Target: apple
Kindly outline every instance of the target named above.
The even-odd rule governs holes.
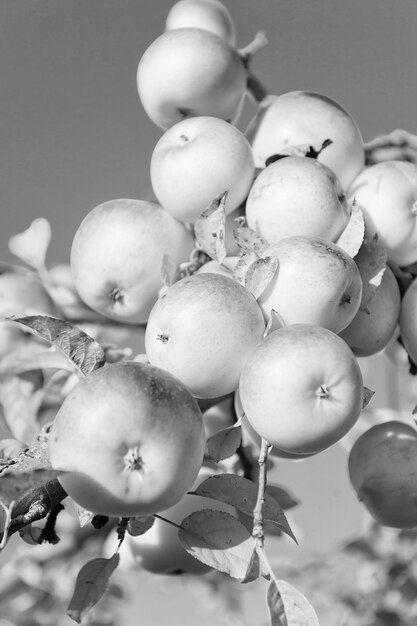
[[[20,272],[11,270],[0,273],[0,318],[20,314],[37,314],[53,316],[57,316],[58,312],[52,299],[37,275],[33,272]],[[18,324],[11,322],[0,322],[0,359],[7,355],[17,346],[24,346],[37,341],[34,335],[23,330]]]
[[[350,186],[348,192],[349,198],[354,199],[363,212],[367,230],[370,236],[377,234],[387,250],[388,261],[401,266],[407,266],[417,261],[417,164],[403,161],[384,161],[368,167],[357,176]]]
[[[362,136],[356,123],[346,109],[333,99],[323,94],[309,91],[293,91],[278,95],[271,95],[267,97],[250,123],[245,133],[253,148],[256,168],[264,168],[267,157],[284,152],[291,146],[311,145],[318,150],[326,139],[330,139],[333,143],[319,153],[318,161],[326,165],[336,174],[345,191],[365,166],[365,152]]]
[[[229,12],[223,3],[218,0],[179,0],[170,9],[166,19],[165,30],[171,30],[186,27],[192,27],[204,29],[214,33],[219,36],[232,46],[234,46],[236,41],[235,27],[233,21]]]
[[[335,242],[345,229],[349,221],[351,210],[347,203],[339,182],[333,171],[315,159],[301,156],[287,156],[272,163],[261,171],[251,187],[246,204],[246,213],[247,225],[268,240],[271,245],[282,239],[294,235],[300,235],[314,237],[319,236]]]
[[[225,205],[226,215],[239,207],[246,198],[254,178],[255,169],[251,146],[241,131],[231,124],[220,118],[202,115],[185,119],[171,126],[158,141],[152,153],[150,167],[151,182],[155,195],[160,203],[172,216],[186,223],[194,223],[209,206],[215,198],[228,191]]]
[[[181,28],[167,31],[161,35],[149,45],[140,60],[137,72],[137,86],[140,99],[146,113],[155,124],[165,130],[186,117],[203,116],[212,116],[235,122],[239,115],[246,92],[246,70],[237,50],[216,34],[200,28]]]
[[[233,271],[235,267],[239,260],[239,256],[227,256],[222,262],[221,264],[215,259],[210,260],[199,268],[196,273],[201,274],[206,273],[210,273],[221,274],[228,277],[233,278]]]
[[[250,424],[257,434],[279,449],[294,454],[315,454],[329,447],[341,439],[353,426],[361,413],[363,402],[363,384],[361,370],[355,357],[346,342],[330,330],[311,324],[292,324],[273,331],[255,349],[243,365],[239,385],[239,391],[242,407]]]
[[[362,280],[356,263],[345,251],[336,244],[319,237],[292,236],[283,239],[266,249],[262,256],[278,258],[279,267],[277,272],[258,299],[259,304],[268,322],[272,308],[280,315],[286,324],[301,323],[318,324],[338,333],[352,321],[360,306],[362,291]]]
[[[52,468],[63,472],[59,479],[69,496],[80,506],[97,514],[113,516],[131,516],[152,514],[170,507],[179,501],[195,480],[202,465],[205,448],[205,435],[201,412],[196,401],[180,381],[167,372],[146,364],[130,361],[121,361],[95,370],[75,386],[66,397],[53,422],[49,438],[49,454]]]
[[[261,342],[265,328],[265,324],[262,312],[253,295],[244,287],[232,278],[219,274],[203,273],[186,277],[173,284],[156,302],[149,316],[145,337],[145,347],[150,363],[167,370],[179,378],[197,398],[219,397],[235,390],[238,386],[240,373],[243,363],[256,346]]]
[[[407,423],[396,420],[392,420],[371,427],[356,440],[350,452],[348,463],[349,475],[351,483],[358,496],[374,519],[381,525],[396,528],[413,528],[417,526],[417,434],[416,429]]]
[[[366,357],[381,351],[388,345],[396,330],[399,321],[401,302],[400,290],[395,276],[390,267],[386,265],[381,282],[372,298],[368,302],[369,288],[369,284],[363,281],[363,292],[361,305],[367,301],[366,308],[361,306],[351,322],[339,334],[348,344],[356,355],[360,357]],[[360,272],[360,261],[355,257]]]
[[[131,199],[114,199],[99,205],[90,211],[82,221],[73,239],[71,251],[71,268],[78,293],[86,304],[106,317],[125,322],[141,324],[146,323],[150,311],[158,296],[159,290],[162,286],[161,267],[163,256],[167,253],[177,264],[187,261],[194,246],[193,236],[184,224],[174,218],[159,205],[148,201]]]
[[[398,324],[392,338],[388,343],[383,352],[384,357],[393,365],[400,370],[409,370],[410,364],[408,354],[403,345],[400,335],[400,329]],[[400,313],[401,316],[401,310]]]
[[[206,438],[207,440],[221,430],[233,426],[235,420],[234,403],[233,396],[229,395],[214,404],[202,412]]]
[[[406,291],[402,298],[399,325],[399,332],[403,346],[414,363],[417,363],[417,278],[415,278]]]

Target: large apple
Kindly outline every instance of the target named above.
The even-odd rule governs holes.
[[[154,123],[165,130],[184,118],[202,115],[213,116],[230,121],[235,121],[240,112],[245,95],[247,79],[244,65],[236,49],[214,33],[198,28],[181,28],[167,31],[154,40],[146,50],[139,63],[137,73],[137,86],[140,99],[145,111]]]
[[[402,343],[407,353],[411,358],[414,363],[417,363],[417,278],[415,278],[405,292],[402,299],[401,304],[399,331]]]
[[[417,432],[414,427],[404,422],[393,420],[372,426],[356,440],[350,452],[348,465],[350,481],[358,496],[376,521],[385,526],[397,528],[412,528],[417,527]]]
[[[339,334],[345,340],[357,356],[362,357],[369,356],[382,350],[387,346],[394,334],[398,324],[400,313],[401,299],[400,290],[396,278],[390,267],[386,266],[380,284],[368,302],[369,290],[369,283],[363,282],[363,292],[361,306],[353,319]],[[355,258],[360,271],[360,259]],[[362,306],[366,302],[366,306]]]
[[[320,452],[340,440],[352,427],[359,417],[363,404],[363,384],[361,370],[355,357],[346,342],[328,329],[310,324],[294,324],[277,329],[269,334],[262,343],[258,345],[243,365],[239,386],[239,391],[242,407],[249,422],[257,433],[278,449],[295,454],[312,454]]]
[[[153,190],[160,204],[177,219],[191,223],[195,222],[214,200],[224,192],[228,192],[225,204],[226,214],[229,214],[240,206],[245,199],[253,182],[255,170],[251,146],[241,131],[231,124],[222,119],[208,116],[197,116],[180,121],[167,130],[158,141],[151,156],[150,173]]]
[[[174,374],[186,385],[194,396],[202,398],[218,397],[230,393],[238,387],[241,368],[246,359],[252,351],[262,340],[265,324],[262,312],[253,295],[244,287],[232,278],[219,274],[203,273],[184,278],[172,285],[155,304],[150,314],[145,335],[145,348],[150,362]]]
[[[174,218],[159,205],[148,201],[129,199],[116,199],[101,204],[90,211],[82,221],[74,237],[71,250],[71,267],[77,289],[84,302],[93,309],[110,318],[125,322],[142,324],[146,322],[150,311],[158,296],[159,290],[162,286],[161,267],[163,257],[166,253],[177,263],[187,261],[194,246],[193,236],[184,224]]]
[[[52,467],[64,473],[58,477],[67,492],[78,505],[95,513],[113,516],[131,516],[152,514],[167,508],[178,502],[195,481],[202,464],[206,442],[201,412],[196,401],[180,381],[167,372],[146,364],[130,361],[123,361],[97,369],[76,385],[66,397],[54,420],[49,439],[49,451]]]
[[[212,32],[219,36],[233,46],[235,45],[235,27],[233,21],[229,12],[223,3],[218,0],[179,0],[170,9],[166,19],[165,30],[171,30],[186,27],[192,27],[204,29]]]
[[[325,140],[330,139],[333,143],[320,152],[318,160],[332,169],[341,182],[342,187],[345,191],[353,180],[365,166],[365,154],[362,136],[356,123],[346,109],[333,99],[323,94],[307,91],[293,91],[288,93],[268,96],[247,128],[246,135],[253,147],[256,167],[263,168],[268,157],[280,153],[285,153],[289,146],[311,145],[318,150]]]
[[[300,235],[313,237],[317,236],[336,241],[348,224],[351,212],[336,175],[328,167],[309,157],[289,156],[277,160],[261,171],[252,186],[246,202],[246,216],[248,226],[267,239],[269,243],[273,244],[286,237],[294,235]]]
[[[362,281],[357,265],[347,253],[334,243],[319,237],[292,236],[283,239],[266,249],[262,256],[277,257],[279,264],[278,271],[258,299],[266,320],[269,320],[272,309],[278,312],[286,324],[301,323],[318,324],[338,333],[352,321],[360,306],[362,291]]]
[[[367,230],[370,236],[377,234],[387,250],[388,260],[399,266],[406,266],[417,261],[417,164],[403,161],[384,161],[366,168],[353,181],[348,191],[349,198],[355,201],[362,210]]]

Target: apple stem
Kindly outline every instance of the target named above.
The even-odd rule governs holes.
[[[264,32],[260,30],[255,36],[252,42],[243,48],[239,49],[238,52],[247,71],[247,90],[254,100],[259,103],[263,101],[268,95],[267,91],[260,81],[249,69],[249,65],[254,55],[267,45],[268,41]]]
[[[270,445],[266,440],[262,438],[260,454],[258,460],[259,471],[258,484],[258,491],[256,503],[253,512],[254,517],[252,535],[255,540],[257,548],[262,549],[264,544],[263,513],[263,508],[265,500],[265,490],[267,482],[267,461]]]
[[[158,514],[154,514],[154,517],[163,521],[175,527],[179,530],[183,529],[182,528],[181,525],[179,525],[172,521]]]
[[[250,62],[251,58],[268,44],[268,40],[264,31],[258,31],[255,35],[254,39],[247,45],[243,48],[239,49],[238,52],[245,66]]]
[[[247,69],[247,90],[255,102],[260,103],[264,101],[268,96],[268,92],[264,86],[261,82],[251,71]]]

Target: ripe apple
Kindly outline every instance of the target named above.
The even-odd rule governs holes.
[[[49,437],[49,451],[52,468],[65,472],[58,477],[65,490],[78,505],[98,514],[114,516],[131,516],[152,514],[174,505],[193,484],[201,467],[205,449],[205,438],[202,415],[197,403],[180,381],[167,372],[146,364],[130,361],[119,361],[94,371],[74,387],[66,397],[54,420]]]
[[[6,271],[0,274],[0,317],[5,317],[17,314],[39,314],[53,316],[58,316],[55,304],[36,274],[31,272]],[[12,350],[19,345],[25,345],[38,340],[33,335],[24,331],[16,324],[12,322],[0,322],[0,359],[7,355]]]
[[[229,12],[223,3],[218,0],[179,0],[170,9],[166,20],[165,29],[170,30],[187,27],[192,27],[204,29],[212,32],[219,36],[233,47],[236,39],[234,23]]]
[[[400,313],[401,299],[400,290],[395,276],[390,267],[386,266],[381,282],[373,296],[369,301],[365,309],[360,307],[350,324],[339,333],[352,349],[356,356],[363,357],[375,354],[385,348],[393,336],[398,324]],[[369,285],[364,281],[362,304],[368,301]],[[360,271],[360,263],[358,259],[357,263]]]
[[[154,40],[146,50],[139,63],[137,73],[137,86],[140,99],[146,113],[155,124],[165,130],[186,117],[202,116],[213,116],[234,122],[239,114],[246,92],[246,70],[238,52],[218,35],[200,28],[181,28],[167,31]]]
[[[294,235],[300,235],[313,237],[317,236],[336,241],[348,224],[351,212],[338,180],[333,171],[315,159],[299,156],[288,156],[274,162],[260,172],[250,190],[246,204],[247,225],[273,244],[286,237]]]
[[[349,198],[354,199],[363,212],[367,230],[372,237],[376,232],[387,249],[388,261],[401,266],[406,266],[417,261],[417,164],[403,161],[384,161],[368,167],[361,172],[352,183],[348,191]]]
[[[402,342],[407,353],[411,358],[414,363],[417,363],[417,279],[414,279],[413,281],[407,289],[402,299],[399,326],[399,332]]]
[[[253,147],[256,167],[263,168],[268,157],[285,151],[288,147],[308,144],[318,149],[327,138],[334,142],[319,153],[318,160],[333,170],[345,191],[365,165],[365,154],[363,140],[358,127],[350,114],[338,102],[327,96],[319,93],[306,91],[294,91],[282,94],[269,96],[251,121],[245,134]]]
[[[381,525],[396,528],[413,528],[417,526],[417,432],[412,426],[404,422],[393,420],[372,426],[356,440],[350,452],[348,464],[350,481],[358,496],[374,519]]]
[[[239,385],[240,400],[248,421],[257,433],[278,449],[295,454],[314,454],[326,449],[342,438],[358,420],[363,404],[363,384],[361,370],[355,357],[346,342],[333,332],[323,327],[310,324],[292,324],[273,331],[255,349],[243,365]]]
[[[161,266],[164,254],[168,254],[177,264],[188,260],[190,253],[194,246],[193,236],[184,224],[174,218],[159,205],[148,201],[129,199],[116,199],[101,204],[90,211],[82,221],[74,237],[71,250],[71,267],[77,290],[86,304],[96,311],[110,318],[125,322],[142,324],[146,322],[150,311],[158,296],[158,291],[162,287]]]
[[[150,363],[167,370],[179,378],[197,398],[219,397],[235,390],[238,386],[241,368],[245,360],[262,339],[265,328],[265,324],[261,309],[252,294],[232,278],[219,274],[203,273],[186,277],[173,284],[157,301],[150,314],[145,335],[145,347]]]
[[[251,146],[241,131],[231,124],[222,119],[208,116],[199,116],[185,119],[175,124],[164,133],[157,143],[151,156],[150,173],[153,190],[160,204],[172,215],[183,222],[194,223],[210,205],[213,200],[227,190],[228,192],[225,204],[226,215],[239,207],[246,197],[253,182],[255,170]]]
[[[281,240],[267,249],[263,256],[277,257],[279,262],[278,271],[258,299],[266,320],[270,318],[271,308],[278,312],[286,324],[301,323],[318,324],[338,333],[352,321],[360,306],[362,291],[362,281],[357,265],[347,253],[334,243],[319,237],[292,236]]]

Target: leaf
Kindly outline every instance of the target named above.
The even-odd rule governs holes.
[[[169,287],[180,279],[181,274],[180,269],[178,265],[170,255],[164,254],[162,259],[161,268],[161,275],[162,281],[164,286]]]
[[[266,490],[267,494],[277,501],[280,506],[283,510],[287,510],[297,506],[300,502],[297,498],[290,493],[287,489],[277,485],[267,485]]]
[[[17,456],[11,459],[4,461],[0,460],[0,481],[3,476],[9,473],[21,473],[23,474],[32,472],[36,470],[48,470],[52,468],[49,460],[48,437],[42,430],[35,443],[29,448],[27,448]]]
[[[94,513],[83,508],[79,506],[77,506],[77,510],[79,523],[81,528],[82,528],[88,525],[93,519],[95,515]]]
[[[225,207],[227,192],[225,192],[215,199],[209,208],[204,211],[194,224],[194,231],[197,243],[200,248],[213,259],[217,260],[220,265],[222,263],[227,254],[225,244],[225,222],[226,218]]]
[[[354,259],[359,269],[363,284],[363,289],[360,307],[360,310],[366,313],[370,313],[368,307],[370,302],[374,296],[380,284],[387,265],[387,249],[376,233],[373,237],[365,237],[360,248],[358,253]]]
[[[375,392],[364,386],[363,389],[363,400],[362,409],[365,409],[368,405],[375,393]]]
[[[258,260],[259,256],[254,252],[247,252],[242,255],[239,259],[235,266],[233,272],[233,278],[243,286],[245,286],[246,276],[251,265]]]
[[[279,263],[277,257],[269,257],[260,258],[253,262],[249,267],[245,277],[245,287],[253,294],[256,299],[259,298],[275,275],[278,269]]]
[[[224,474],[213,475],[202,482],[193,493],[196,495],[212,498],[230,505],[236,508],[240,511],[248,515],[253,516],[253,511],[257,502],[258,486],[255,482],[235,474]],[[279,503],[266,491],[263,509],[263,520],[273,523],[289,536],[297,543],[296,539],[292,531]]]
[[[247,226],[238,226],[233,232],[234,237],[239,248],[244,254],[249,253],[254,253],[261,258],[269,247],[269,244],[263,237]]]
[[[210,457],[217,463],[230,457],[235,453],[241,442],[241,427],[239,426],[233,425],[220,430],[214,435],[207,440],[207,451]]]
[[[0,360],[0,375],[17,375],[26,372],[38,369],[42,370],[46,369],[67,370],[73,373],[74,369],[67,357],[53,346],[47,347],[39,343],[34,343],[29,345],[25,344],[16,348]]]
[[[15,439],[29,445],[34,441],[40,429],[37,418],[38,412],[43,400],[45,394],[43,388],[35,390],[32,382],[16,376],[11,376],[0,380],[0,403],[3,409],[4,418]]]
[[[39,545],[42,534],[42,528],[28,524],[19,530],[19,534],[22,540],[26,543],[30,545]]]
[[[6,438],[0,440],[0,468],[2,460],[6,459],[10,459],[14,457],[19,455],[27,447],[23,443],[13,438]]]
[[[267,595],[267,603],[270,615],[270,626],[319,626],[318,616],[311,605],[302,593],[287,582],[283,580],[272,580],[268,586]]]
[[[48,316],[25,316],[15,315],[4,319],[10,321],[14,321],[29,327],[35,335],[51,343],[64,353],[82,376],[86,376],[96,369],[104,365],[105,361],[104,350],[100,344],[78,328],[63,320]]]
[[[152,515],[150,516],[143,516],[131,517],[128,522],[126,530],[132,536],[138,536],[142,535],[153,526],[156,518]]]
[[[365,224],[362,211],[358,205],[353,201],[351,215],[348,223],[344,230],[335,243],[344,250],[349,255],[353,258],[358,252],[363,242],[365,231]]]
[[[10,472],[0,476],[0,501],[9,506],[11,502],[19,500],[25,494],[35,488],[45,484],[49,481],[55,479],[60,472],[50,469],[35,469],[28,472]]]
[[[9,250],[16,256],[30,266],[38,270],[42,270],[45,266],[45,260],[51,237],[51,229],[49,221],[44,218],[37,218],[31,224],[28,229],[21,233],[15,235],[9,239]]]
[[[263,337],[264,339],[273,332],[285,326],[285,322],[279,313],[275,309],[271,309],[270,317],[265,330]]]
[[[77,577],[73,595],[67,609],[67,613],[69,617],[80,624],[86,614],[100,599],[103,595],[107,587],[110,577],[119,564],[120,558],[119,554],[115,553],[111,558],[95,558],[84,565],[81,569]]]
[[[192,513],[184,519],[178,532],[180,542],[189,553],[202,562],[211,567],[241,581],[245,580],[253,556],[254,542],[249,532],[242,523],[233,516],[223,511],[205,509]]]

